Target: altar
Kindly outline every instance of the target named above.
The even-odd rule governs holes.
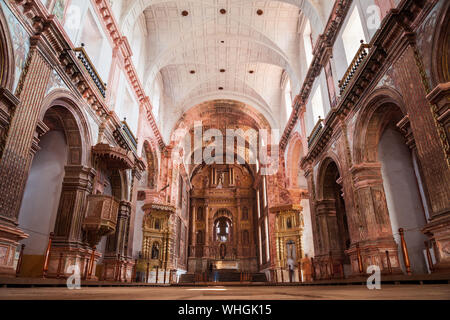
[[[221,260],[213,262],[214,268],[214,269],[219,270],[239,270],[239,261],[234,261]]]

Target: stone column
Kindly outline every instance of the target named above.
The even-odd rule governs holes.
[[[321,245],[320,250],[315,253],[315,262],[318,266],[322,267],[321,270],[327,265],[329,265],[330,257],[331,252],[333,259],[333,265],[343,263],[345,258],[344,248],[342,248],[342,240],[339,238],[341,235],[338,224],[338,219],[336,209],[336,199],[324,199],[316,202],[315,211],[316,209],[316,218],[318,231],[318,235],[321,239]],[[325,276],[323,273],[317,276]]]
[[[317,201],[316,206],[316,214],[318,225],[318,229],[319,235],[322,240],[322,244],[320,250],[316,253],[316,257],[323,255],[328,256],[330,251],[335,252],[339,254],[341,251],[340,242],[338,238],[339,233],[337,221],[335,201],[334,198],[330,200],[323,200]]]
[[[19,241],[27,237],[25,233],[19,229],[17,225],[20,208],[25,186],[33,156],[31,148],[46,91],[47,83],[51,72],[51,68],[38,51],[36,47],[41,37],[32,37],[30,40],[31,44],[26,63],[21,75],[15,95],[7,94],[9,100],[13,105],[17,104],[10,116],[10,122],[8,127],[7,136],[3,138],[3,148],[0,163],[0,275],[14,275],[15,271],[13,266],[15,251]],[[3,102],[5,96],[3,93]]]
[[[450,204],[449,200],[450,196],[449,179],[449,169],[447,167],[447,171],[439,174],[442,183],[447,186],[443,192],[436,194],[431,204],[430,220],[422,231],[431,238],[435,244],[434,246],[437,263],[434,267],[437,272],[450,271]],[[433,107],[435,120],[439,129],[440,138],[447,147],[450,141],[450,116],[448,111],[450,107],[450,82],[440,84],[433,89],[427,97]],[[449,160],[450,156],[450,149],[447,149],[447,165],[450,166]]]
[[[126,248],[128,225],[131,212],[131,203],[126,201],[121,201],[119,206],[118,219],[115,233],[109,236],[107,240],[105,257],[112,257],[117,258],[118,253],[122,257],[126,257],[127,253],[125,249]]]
[[[116,230],[113,234],[107,237],[106,247],[104,259],[104,267],[112,270],[106,270],[107,280],[114,280],[113,278],[114,272],[113,268],[118,264],[122,264],[123,259],[127,260],[127,250],[126,252],[127,237],[129,225],[129,221],[131,212],[131,203],[125,201],[121,201],[119,207],[118,217],[117,221]],[[121,280],[124,281],[128,279],[122,275]],[[127,261],[128,262],[131,266],[131,262]]]
[[[350,171],[353,177],[355,188],[355,201],[358,201],[359,227],[359,244],[363,262],[363,266],[364,272],[369,265],[378,265],[382,272],[389,272],[386,257],[386,251],[389,251],[391,265],[394,273],[401,273],[398,256],[397,245],[393,237],[381,172],[381,163],[363,163],[352,167]],[[350,249],[345,252],[350,256],[352,271],[355,275],[359,273],[358,260],[356,246],[357,242],[353,242]]]
[[[75,265],[79,267],[82,274],[84,271],[83,267],[85,259],[90,259],[92,251],[88,244],[85,241],[82,226],[86,214],[87,204],[87,196],[92,193],[93,181],[96,174],[94,169],[81,166],[66,166],[57,216],[55,224],[55,234],[50,253],[48,277],[56,277],[60,253],[63,253],[63,267],[62,272],[66,272],[66,267]],[[100,253],[96,253],[92,275],[95,275],[96,264],[101,255]]]

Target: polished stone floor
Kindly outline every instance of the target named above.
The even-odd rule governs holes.
[[[382,285],[381,290],[369,290],[364,286],[314,286],[292,287],[210,287],[162,287],[158,288],[152,287],[143,288],[123,287],[86,287],[79,290],[70,290],[66,288],[0,288],[0,300],[45,300],[49,299],[54,300],[137,300],[356,300],[376,300],[380,299],[393,300],[450,300],[450,285],[443,284],[433,285],[407,285]]]

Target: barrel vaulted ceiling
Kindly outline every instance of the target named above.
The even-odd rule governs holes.
[[[231,99],[238,100],[253,106],[267,119],[273,128],[283,129],[284,123],[280,116],[281,104],[283,92],[282,81],[285,72],[291,82],[293,93],[298,92],[301,86],[300,48],[299,43],[302,38],[300,31],[302,24],[309,20],[313,30],[313,37],[321,33],[324,25],[321,10],[314,5],[317,1],[311,0],[256,1],[248,0],[137,0],[125,1],[120,20],[124,34],[133,35],[137,21],[143,21],[146,29],[145,43],[147,50],[145,61],[144,86],[151,91],[157,78],[162,83],[164,98],[163,109],[160,114],[163,125],[163,136],[168,137],[178,119],[189,109],[202,102],[217,99]]]

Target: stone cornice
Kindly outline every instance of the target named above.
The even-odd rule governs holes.
[[[80,93],[99,117],[103,118],[112,122],[114,127],[122,126],[120,122],[109,109],[104,99],[98,91],[94,83],[79,64],[73,50],[72,44],[63,27],[55,16],[48,13],[47,9],[42,5],[40,1],[32,0],[16,0],[11,2],[13,6],[14,11],[19,13],[27,24],[27,28],[33,33],[33,36],[39,36],[43,40],[40,44],[44,52],[49,53],[57,58],[63,69],[72,82],[73,86],[77,88]],[[151,111],[151,105],[149,100],[146,96],[131,59],[132,54],[127,39],[120,34],[117,23],[112,14],[108,1],[98,0],[94,0],[96,5],[108,30],[108,34],[114,44],[120,48],[124,61],[125,73],[137,96],[140,104],[144,106],[147,118],[153,130],[155,136],[158,141],[160,148],[165,148],[164,143]]]
[[[323,150],[328,143],[339,121],[336,121],[339,117],[346,116],[359,102],[364,95],[368,92],[374,80],[378,78],[382,66],[399,54],[402,48],[406,48],[406,45],[414,42],[414,33],[411,32],[413,24],[421,14],[426,4],[424,0],[404,0],[397,9],[392,9],[388,15],[383,21],[383,24],[373,37],[370,44],[371,48],[364,62],[360,67],[349,84],[344,94],[340,97],[336,108],[332,109],[324,121],[324,127],[319,135],[311,146],[307,155],[301,162],[303,168],[308,162],[312,162]]]
[[[424,19],[426,12],[425,7],[429,9],[435,5],[435,0],[428,2],[424,0],[403,0],[396,9],[392,9],[388,15],[383,21],[381,27],[373,37],[371,43],[372,49],[364,65],[360,67],[358,74],[349,86],[344,95],[339,98],[338,105],[331,112],[324,123],[324,129],[314,144],[310,149],[307,158],[313,158],[321,152],[321,148],[326,145],[326,141],[317,141],[325,138],[325,140],[330,137],[329,130],[329,120],[334,118],[333,113],[345,115],[356,103],[381,66],[386,60],[388,48],[391,53],[400,47],[403,42],[399,41],[403,33],[409,33],[417,27],[418,21]],[[336,1],[331,15],[324,32],[319,38],[313,51],[313,60],[306,77],[300,93],[300,99],[306,103],[309,97],[313,83],[321,71],[323,63],[330,54],[329,49],[333,45],[352,2],[351,0]],[[280,143],[281,150],[284,150],[287,141],[295,124],[288,123]],[[291,117],[290,121],[297,121],[296,117]]]
[[[112,12],[109,1],[105,0],[95,0],[95,4],[99,12],[100,13],[108,31],[111,39],[116,46],[120,48],[124,59],[125,70],[129,80],[141,105],[145,108],[147,118],[160,147],[162,151],[165,146],[161,135],[152,112],[152,106],[149,97],[146,95],[143,87],[131,58],[132,56],[132,51],[127,38],[121,34],[118,24]]]
[[[300,107],[305,105],[309,98],[313,84],[317,76],[319,76],[325,61],[330,55],[330,49],[333,45],[344,20],[352,3],[352,0],[336,0],[332,12],[323,33],[319,37],[314,47],[312,63],[309,68],[299,95],[294,104],[294,110],[287,124],[280,142],[280,149],[282,153],[285,149],[290,135],[298,119],[298,110]]]

